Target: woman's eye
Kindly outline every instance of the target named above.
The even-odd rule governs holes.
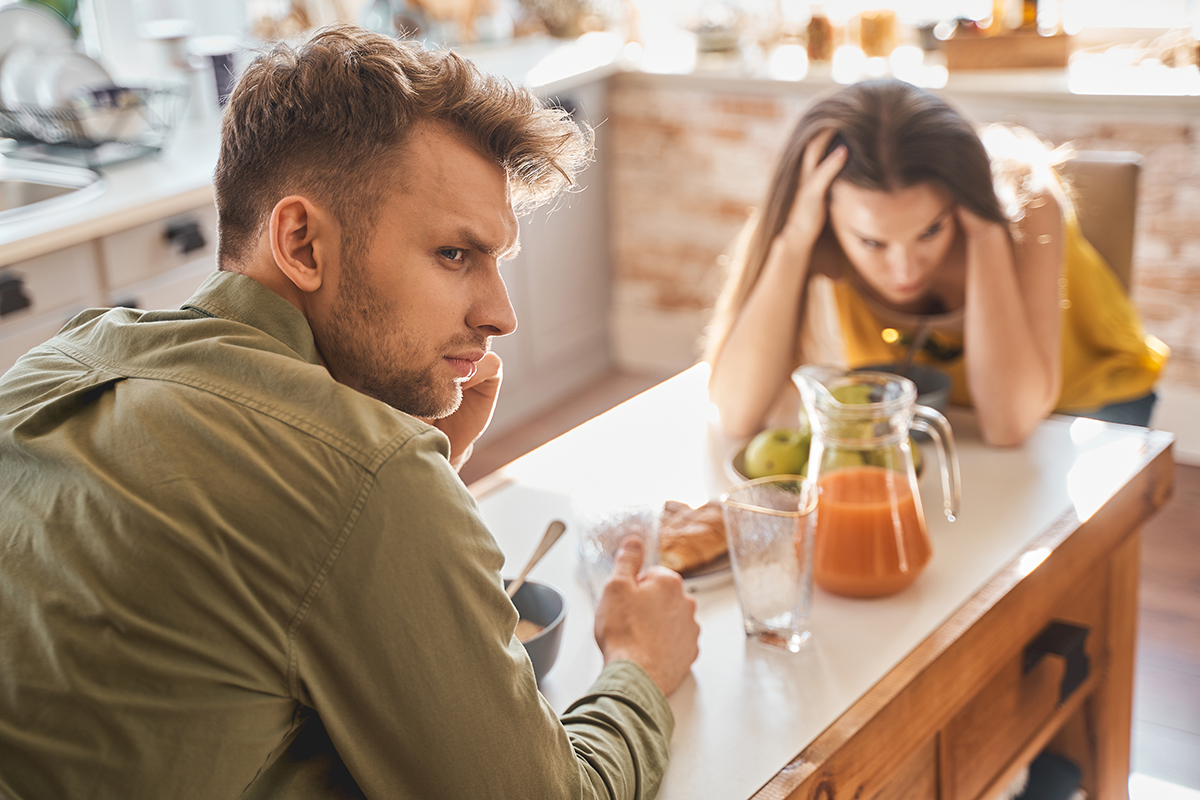
[[[933,225],[922,234],[922,238],[927,239],[931,239],[943,230],[943,222],[938,222]]]
[[[438,251],[440,255],[447,260],[460,263],[465,261],[466,250],[459,248],[444,248]]]
[[[862,244],[865,249],[872,250],[876,250],[882,248],[882,243],[876,240],[868,239],[862,239]]]

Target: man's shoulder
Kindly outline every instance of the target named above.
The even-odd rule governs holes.
[[[61,333],[32,353],[25,367],[30,377],[50,386],[95,384],[94,376],[103,376],[147,417],[161,419],[188,415],[216,433],[235,417],[252,417],[281,431],[291,432],[312,446],[333,449],[372,471],[408,439],[435,431],[431,426],[335,381],[323,366],[309,362],[278,339],[248,324],[186,310],[145,312],[115,308],[102,314],[88,313],[73,320]]]

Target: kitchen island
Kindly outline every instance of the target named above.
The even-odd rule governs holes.
[[[816,591],[811,642],[798,656],[746,639],[731,582],[710,581],[695,588],[702,636],[691,678],[670,698],[678,723],[662,798],[923,798],[983,800],[1004,786],[1047,745],[1079,763],[1090,798],[1126,798],[1138,577],[1139,525],[1165,502],[1173,486],[1170,434],[1082,419],[1050,418],[1021,448],[997,449],[983,446],[970,414],[951,413],[964,481],[960,518],[952,524],[935,513],[927,519],[935,555],[925,573],[905,592],[884,600],[851,600]],[[508,558],[509,570],[524,562],[550,518],[572,522],[570,495],[601,490],[624,501],[680,500],[697,505],[731,484],[725,461],[738,444],[719,435],[705,391],[707,368],[699,365],[597,418],[473,485],[483,515]],[[592,637],[592,601],[578,562],[577,541],[571,530],[530,576],[563,588],[569,607],[561,654],[540,688],[559,711],[586,690],[602,663]],[[1050,655],[1024,668],[1027,647],[1055,620],[1087,629],[1085,642],[1086,670],[1081,684],[1064,681],[1067,659]],[[938,509],[936,470],[927,470],[920,481],[928,509]]]

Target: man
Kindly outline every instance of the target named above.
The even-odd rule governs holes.
[[[627,543],[596,612],[596,637],[607,664],[590,692],[559,720],[539,694],[498,575],[503,559],[455,471],[490,418],[501,376],[488,342],[517,326],[498,267],[518,246],[515,212],[550,198],[587,158],[587,143],[569,119],[453,56],[343,27],[325,30],[298,50],[280,47],[248,68],[227,107],[216,179],[221,268],[180,311],[89,310],[20,361],[0,382],[0,792],[4,798],[443,797],[652,797],[661,782],[674,718],[664,698],[683,681],[698,650],[694,607],[674,572],[641,569],[640,546]]]

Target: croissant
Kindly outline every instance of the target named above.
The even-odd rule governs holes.
[[[659,557],[662,565],[681,573],[685,573],[710,562],[727,552],[727,547],[722,509],[718,502],[711,501],[695,509],[678,501],[665,501],[660,523],[659,538]]]

